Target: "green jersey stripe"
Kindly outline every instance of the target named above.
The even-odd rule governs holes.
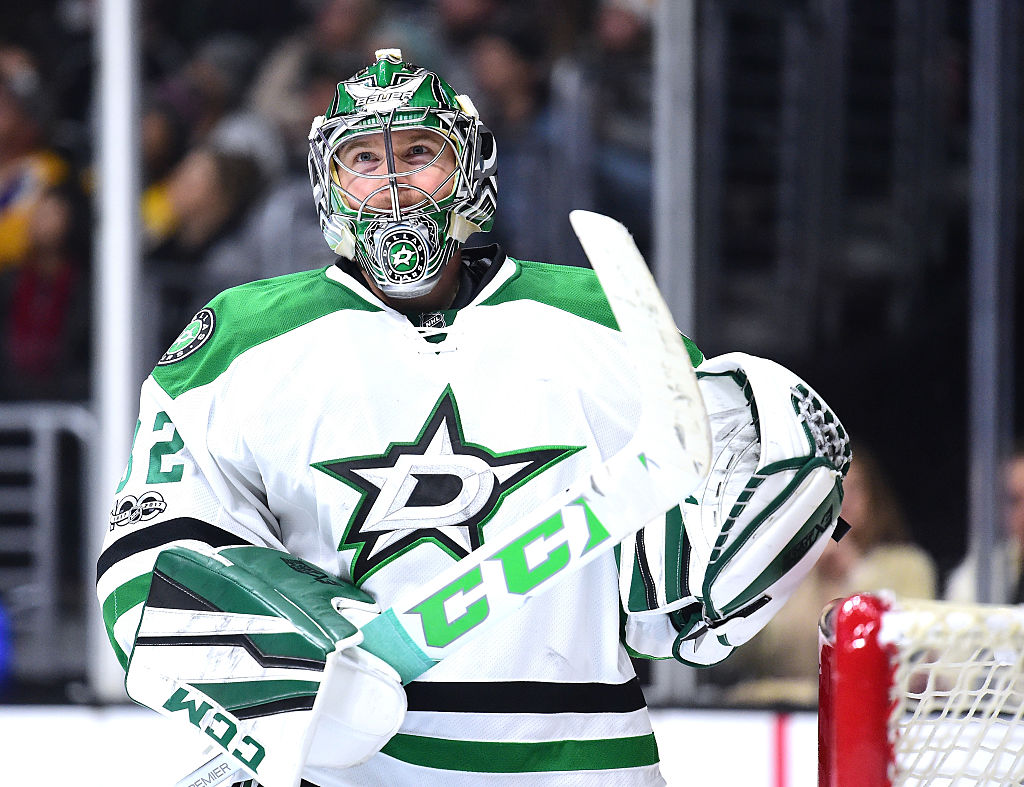
[[[670,604],[690,594],[686,574],[688,569],[689,545],[680,507],[676,506],[665,515],[666,524],[664,553],[665,557],[665,602]]]
[[[567,740],[533,743],[442,739],[398,733],[383,747],[383,753],[407,763],[439,769],[485,773],[512,773],[622,769],[652,765],[658,762],[657,745],[653,734],[622,738],[583,740]]]
[[[594,272],[587,268],[571,268],[567,266],[519,260],[509,257],[508,260],[516,265],[516,272],[489,297],[482,301],[480,305],[491,306],[514,301],[529,300],[540,302],[612,329],[619,328]]]
[[[121,648],[114,637],[114,626],[118,618],[130,609],[146,601],[151,580],[151,574],[147,572],[121,585],[108,595],[102,606],[102,616],[108,636],[119,662],[125,670],[128,665],[128,655]]]

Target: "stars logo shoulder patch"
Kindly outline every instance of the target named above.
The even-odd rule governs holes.
[[[438,400],[414,443],[392,443],[383,454],[316,462],[311,466],[361,493],[338,550],[356,549],[351,568],[352,580],[358,584],[395,557],[424,542],[434,542],[458,560],[482,544],[482,527],[500,507],[505,495],[548,468],[580,450],[584,447],[535,447],[499,453],[465,440],[455,397],[448,386]]]
[[[177,362],[191,355],[206,343],[213,334],[216,324],[216,316],[212,309],[206,307],[199,311],[157,362],[157,366],[166,366]]]

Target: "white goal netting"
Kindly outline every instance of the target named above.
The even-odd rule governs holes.
[[[888,720],[888,733],[894,756],[888,776],[893,785],[909,786],[964,787],[971,785],[1024,785],[1024,608],[901,600],[883,615],[878,642],[895,655],[890,697],[892,704]]]

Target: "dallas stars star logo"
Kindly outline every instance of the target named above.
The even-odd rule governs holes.
[[[356,489],[360,494],[339,549],[356,549],[350,571],[354,582],[359,583],[391,559],[423,542],[434,542],[458,560],[483,543],[482,527],[497,511],[505,495],[554,464],[582,449],[582,447],[535,447],[499,454],[465,440],[455,398],[449,386],[435,405],[414,443],[392,443],[384,454],[318,462],[311,466]]]

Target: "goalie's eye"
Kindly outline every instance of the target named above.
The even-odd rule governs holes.
[[[381,165],[384,159],[383,153],[366,146],[359,145],[340,150],[336,157],[341,166],[334,168],[337,177],[344,178],[344,172],[354,172],[358,174],[370,174],[375,172]]]
[[[402,157],[403,161],[413,164],[419,165],[429,163],[433,160],[436,155],[436,148],[424,143],[418,143],[409,146]]]

